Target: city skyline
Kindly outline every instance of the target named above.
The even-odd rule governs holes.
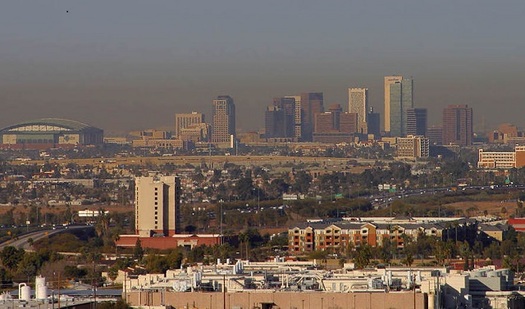
[[[440,110],[451,104],[467,104],[476,110],[476,125],[491,128],[501,122],[511,122],[522,128],[525,124],[514,110],[525,100],[521,87],[525,69],[521,56],[525,46],[520,25],[524,3],[512,1],[503,9],[496,3],[489,1],[438,3],[419,3],[408,0],[406,6],[389,2],[328,4],[306,1],[300,6],[284,2],[268,4],[233,1],[222,3],[173,3],[165,0],[153,5],[138,1],[82,2],[59,1],[54,4],[7,2],[0,14],[0,66],[0,98],[3,110],[0,116],[0,128],[23,120],[50,117],[74,119],[104,128],[110,133],[155,127],[172,127],[173,114],[196,110],[211,116],[210,100],[219,94],[227,93],[235,98],[238,112],[238,128],[246,132],[264,127],[264,118],[252,119],[251,114],[262,114],[273,98],[302,92],[323,92],[325,106],[336,103],[346,106],[348,87],[369,87],[370,103],[378,112],[384,110],[382,76],[396,73],[417,80],[415,106],[428,109],[429,125],[440,123]],[[491,110],[495,101],[499,107],[497,114]]]

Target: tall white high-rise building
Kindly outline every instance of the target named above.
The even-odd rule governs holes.
[[[142,237],[150,237],[154,235],[172,236],[181,232],[180,231],[180,182],[178,177],[174,176],[156,176],[152,177],[139,177],[135,178],[135,224],[136,234]]]
[[[367,134],[367,116],[369,107],[368,106],[368,88],[348,88],[348,95],[349,105],[348,109],[349,113],[353,113],[357,114],[358,118],[357,128],[359,133],[363,134]]]

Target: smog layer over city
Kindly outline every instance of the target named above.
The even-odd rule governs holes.
[[[525,133],[523,116],[525,69],[524,3],[516,1],[273,1],[56,1],[6,1],[0,10],[0,308],[144,308],[207,309],[502,308],[525,308]]]

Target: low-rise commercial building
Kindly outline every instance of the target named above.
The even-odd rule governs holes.
[[[478,155],[478,168],[489,169],[508,169],[525,167],[525,146],[516,146],[514,152],[508,151],[485,151],[482,149],[479,150]]]

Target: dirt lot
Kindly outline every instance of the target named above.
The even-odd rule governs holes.
[[[489,214],[505,217],[509,215],[514,214],[517,207],[516,202],[498,201],[471,201],[467,202],[460,202],[449,204],[443,205],[455,209],[462,210],[465,215],[472,216],[482,216],[485,210]],[[505,207],[506,213],[502,213],[502,208]]]

